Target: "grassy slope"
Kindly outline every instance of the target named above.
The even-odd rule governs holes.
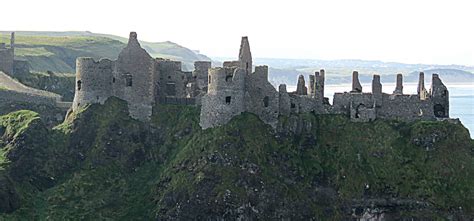
[[[22,207],[11,215],[3,214],[0,218],[19,219],[97,219],[144,220],[178,217],[184,219],[199,216],[213,216],[226,213],[229,219],[242,215],[262,219],[272,219],[279,215],[296,219],[306,219],[313,216],[340,218],[345,215],[344,206],[354,204],[353,200],[386,198],[413,199],[426,202],[431,213],[407,211],[420,216],[436,217],[433,210],[443,213],[461,209],[467,214],[474,214],[473,190],[474,180],[473,142],[464,127],[446,122],[420,122],[408,124],[395,122],[353,123],[341,116],[326,116],[302,115],[312,126],[311,132],[296,136],[277,134],[251,114],[239,116],[223,127],[201,131],[198,126],[199,110],[193,107],[159,106],[154,114],[151,128],[129,118],[123,102],[113,98],[104,105],[94,105],[70,117],[68,121],[49,132],[38,155],[30,156],[36,164],[34,172],[21,176],[11,174],[16,184],[16,190],[22,197]],[[44,133],[45,128],[24,126],[37,121],[36,116],[25,111],[3,116],[2,124],[12,128],[2,140],[9,146],[12,142],[6,142],[11,135],[34,137]],[[9,162],[7,171],[13,171],[22,161]],[[27,180],[43,181],[32,183]],[[53,177],[53,181],[44,178]]]
[[[25,59],[29,61],[33,71],[50,71],[62,73],[74,73],[75,61],[77,57],[84,56],[93,57],[97,59],[104,58],[108,58],[115,59],[120,51],[127,42],[126,38],[113,35],[99,34],[88,32],[16,32],[16,46],[17,44],[16,56]],[[192,68],[192,63],[197,60],[210,60],[209,58],[182,46],[172,42],[149,42],[141,41],[142,46],[154,57],[162,57],[182,61],[186,68]],[[0,32],[0,42],[4,42],[9,43],[9,33],[4,32]]]
[[[92,36],[37,36],[17,34],[15,40],[17,49],[16,52],[16,57],[27,60],[30,65],[32,70],[41,72],[48,71],[63,73],[74,73],[75,61],[77,57],[92,57],[97,59],[104,58],[114,59],[125,45],[121,42],[109,38]],[[0,42],[9,42],[9,35],[3,34],[0,37]]]

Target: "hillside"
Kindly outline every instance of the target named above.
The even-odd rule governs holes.
[[[16,33],[16,43],[17,47],[16,54],[17,59],[23,59],[29,61],[32,71],[41,72],[50,71],[60,73],[75,73],[75,61],[77,57],[92,57],[97,59],[104,58],[115,59],[128,40],[122,37],[112,35],[98,34],[87,32],[25,32],[21,31]],[[145,49],[154,57],[163,57],[182,61],[185,69],[191,69],[194,61],[199,60],[211,60],[205,56],[172,42],[162,42],[154,43],[141,41]],[[10,32],[1,31],[0,34],[0,42],[5,42],[9,43],[9,38]]]
[[[343,116],[306,114],[283,119],[277,133],[252,114],[244,114],[232,120],[228,125],[203,131],[198,127],[199,111],[196,107],[166,105],[156,107],[150,126],[129,118],[124,101],[110,98],[104,105],[92,105],[69,117],[64,123],[49,131],[36,114],[27,110],[0,116],[0,219],[23,220],[108,220],[181,220],[196,219],[205,220],[234,219],[272,220],[279,219],[300,220],[323,219],[346,220],[370,214],[395,219],[405,218],[428,219],[474,219],[474,173],[473,154],[474,144],[463,125],[446,122],[422,122],[406,123],[378,120],[371,123],[353,123]],[[304,130],[297,135],[284,129],[302,119],[305,123]]]

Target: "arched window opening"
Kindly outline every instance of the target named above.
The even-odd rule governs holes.
[[[227,96],[225,99],[226,104],[230,104],[231,102],[231,96]]]

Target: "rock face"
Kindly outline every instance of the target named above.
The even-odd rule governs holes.
[[[13,183],[10,179],[10,178],[0,173],[0,213],[10,213],[14,211],[20,207],[20,198],[15,188]]]
[[[447,122],[403,122],[378,120],[370,123],[355,123],[343,115],[292,114],[288,117],[280,117],[276,132],[255,114],[245,112],[237,116],[221,127],[201,130],[199,126],[199,109],[191,106],[161,105],[156,107],[149,124],[134,120],[129,116],[127,102],[111,97],[102,105],[94,104],[79,113],[72,113],[65,123],[51,130],[46,129],[37,116],[26,111],[0,117],[0,149],[9,161],[0,165],[10,181],[0,178],[0,200],[3,212],[16,210],[9,214],[0,213],[0,220],[21,220],[45,217],[56,220],[71,219],[86,220],[101,217],[105,219],[184,220],[192,219],[213,220],[318,220],[329,219],[340,220],[377,218],[383,220],[450,218],[472,220],[473,209],[471,203],[474,168],[471,164],[473,144],[466,129],[459,124]],[[15,202],[22,202],[19,209]]]

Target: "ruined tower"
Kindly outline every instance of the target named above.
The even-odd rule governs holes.
[[[130,114],[134,118],[147,121],[151,116],[152,112],[153,94],[154,88],[153,81],[154,61],[150,55],[139,44],[136,32],[131,32],[127,46],[121,51],[118,57],[115,68],[114,75],[115,80],[114,85],[114,92],[116,96],[128,102]]]
[[[99,103],[103,104],[109,97],[113,95],[113,90],[112,86],[113,80],[113,62],[107,59],[103,59],[99,61],[96,61],[92,58],[76,58],[76,73],[75,94],[72,108],[74,112],[79,108],[88,104]]]
[[[0,43],[0,71],[1,71],[8,74],[13,74],[14,66],[14,61],[15,35],[13,31],[11,34],[10,43],[10,47],[6,47],[6,43]]]
[[[247,36],[243,36],[245,37],[242,37],[241,42],[238,61],[240,62],[240,68],[244,69],[248,75],[252,73],[252,57],[250,49],[249,41]]]
[[[224,124],[231,120],[234,117],[245,111],[244,107],[245,79],[246,72],[245,69],[234,67],[218,67],[209,69],[208,93],[202,98],[202,102],[200,120],[200,126],[204,129]]]

